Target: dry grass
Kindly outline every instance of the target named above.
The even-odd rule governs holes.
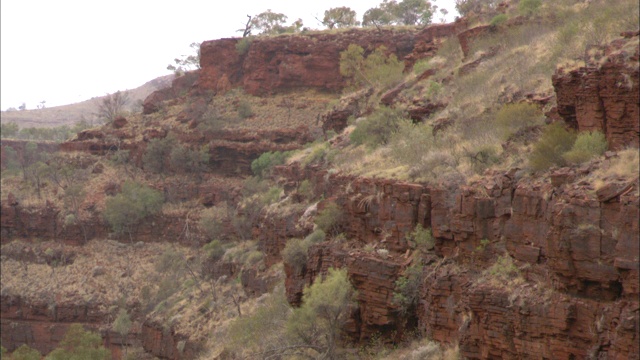
[[[587,178],[593,185],[596,191],[609,182],[618,180],[619,181],[638,181],[638,175],[640,172],[640,151],[636,148],[630,148],[618,152],[616,156],[606,160],[601,164],[599,168],[587,177]]]

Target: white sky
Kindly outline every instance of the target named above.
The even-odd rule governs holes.
[[[365,11],[380,4],[382,0],[271,0],[267,1],[251,0],[231,1],[207,0],[154,1],[148,0],[113,0],[105,1],[69,0],[2,0],[0,4],[1,87],[0,98],[1,111],[26,103],[28,109],[33,109],[44,99],[48,107],[78,102],[117,91],[135,88],[157,77],[170,74],[166,67],[175,57],[191,53],[189,43],[228,37],[242,36],[236,30],[243,28],[248,16],[270,10],[287,15],[289,24],[299,18],[303,18],[304,26],[316,29],[323,28],[313,17],[322,18],[324,11],[332,7],[347,6],[356,11],[359,21]],[[453,0],[436,0],[434,4],[448,9],[447,22],[452,21],[456,14]],[[440,13],[434,16],[434,23],[439,21]]]

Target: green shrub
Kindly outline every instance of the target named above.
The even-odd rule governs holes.
[[[420,297],[420,287],[422,279],[423,266],[419,264],[415,264],[405,269],[404,275],[399,278],[395,283],[395,290],[393,298],[393,303],[398,306],[399,313],[404,316],[411,312],[412,309],[415,309]]]
[[[293,238],[288,240],[286,245],[282,253],[284,263],[292,267],[296,272],[300,272],[306,264],[308,254],[308,250],[311,245],[311,241]]]
[[[243,37],[237,42],[235,46],[236,50],[239,55],[243,55],[247,53],[248,52],[252,42],[252,38],[248,37]]]
[[[350,135],[350,140],[356,145],[364,144],[371,148],[375,148],[381,145],[386,145],[389,141],[394,133],[400,129],[402,122],[411,121],[405,119],[406,114],[402,110],[385,107],[381,107],[376,112],[372,114],[366,119],[360,122]]]
[[[530,16],[538,13],[539,9],[540,8],[542,4],[542,0],[521,0],[518,4],[518,10],[520,14],[526,16]]]
[[[483,275],[499,281],[507,281],[515,277],[519,276],[520,272],[516,265],[514,263],[512,258],[508,255],[503,255],[498,258],[494,264],[483,272]]]
[[[495,122],[501,137],[506,140],[510,136],[522,129],[533,126],[543,124],[544,116],[537,105],[521,102],[523,103],[509,104],[504,105],[495,115]]]
[[[371,86],[385,89],[397,85],[403,80],[404,63],[398,60],[394,54],[386,55],[386,47],[380,46],[364,59],[364,49],[358,45],[352,44],[340,54],[340,74],[349,79],[354,87]]]
[[[173,170],[179,173],[199,173],[205,169],[210,157],[205,146],[198,150],[192,150],[184,146],[175,146],[170,153],[170,165]]]
[[[81,324],[72,324],[69,328],[63,340],[59,343],[59,347],[51,352],[47,357],[47,360],[84,360],[88,359],[97,360],[105,360],[110,359],[110,352],[102,346],[103,341],[99,335],[89,331],[85,331]]]
[[[534,144],[533,149],[529,157],[529,164],[533,170],[538,171],[545,170],[552,166],[563,166],[567,164],[563,157],[564,153],[570,150],[574,143],[576,136],[572,131],[568,131],[561,123],[553,123],[545,128],[542,135],[538,141]]]
[[[308,179],[304,179],[299,185],[297,191],[300,196],[305,199],[308,200],[312,199],[314,196],[313,187],[311,183]]]
[[[169,157],[171,152],[174,147],[176,142],[175,138],[171,136],[160,139],[152,139],[149,143],[143,156],[142,160],[144,168],[154,173],[160,174],[166,171],[166,165],[169,161]]]
[[[114,232],[120,234],[127,232],[131,235],[132,228],[137,225],[144,219],[159,212],[164,201],[162,193],[147,186],[131,181],[126,181],[123,185],[120,193],[107,199],[105,203],[104,217],[111,226]]]
[[[315,231],[308,235],[305,239],[305,241],[309,241],[312,245],[313,244],[319,243],[325,241],[326,237],[326,233],[322,230],[320,229],[316,229]]]
[[[566,161],[572,164],[580,164],[588,161],[603,154],[607,149],[607,142],[604,134],[598,131],[591,132],[585,132],[579,133],[572,148],[562,156]]]
[[[418,76],[428,70],[432,67],[430,63],[430,58],[426,58],[418,60],[415,64],[414,63],[413,70],[414,74],[418,75]]]
[[[229,209],[226,203],[221,203],[202,212],[198,225],[208,239],[212,241],[215,240],[222,240],[225,236],[224,225],[228,222],[230,217],[229,213]]]
[[[38,350],[32,348],[25,344],[23,344],[14,351],[11,356],[11,360],[40,360],[42,356]]]
[[[245,119],[252,117],[254,114],[251,105],[248,101],[244,100],[241,100],[238,105],[237,111],[240,118]]]
[[[301,164],[304,168],[311,164],[318,163],[324,160],[328,154],[330,149],[329,144],[325,142],[320,142],[322,143],[317,143],[313,144],[311,148],[309,153],[301,160]]]
[[[408,238],[413,247],[422,251],[426,251],[431,250],[435,247],[435,240],[432,236],[430,229],[425,229],[421,224],[417,224],[413,232],[409,234]]]
[[[492,19],[490,22],[490,26],[495,27],[500,25],[507,21],[508,18],[506,14],[499,14],[492,18]]]
[[[256,176],[261,177],[266,176],[268,173],[274,166],[283,164],[290,153],[277,151],[275,152],[266,152],[261,155],[257,159],[253,160],[251,164],[251,168],[253,172]]]
[[[323,231],[327,234],[334,236],[338,234],[339,232],[341,220],[343,216],[343,211],[339,208],[337,204],[333,203],[329,203],[321,212],[319,212],[315,219],[315,224]]]
[[[202,247],[205,253],[207,258],[215,262],[222,258],[225,252],[224,246],[221,241],[217,240],[213,240]]]

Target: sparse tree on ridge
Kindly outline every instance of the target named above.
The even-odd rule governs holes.
[[[259,30],[261,34],[269,35],[282,33],[284,29],[284,24],[287,20],[287,16],[281,13],[275,13],[268,9],[268,10],[259,14],[255,16],[251,19],[251,27],[254,29]]]
[[[116,117],[121,116],[124,112],[124,108],[129,102],[129,94],[126,92],[122,92],[118,91],[115,93],[109,94],[102,99],[98,105],[98,110],[96,115],[107,123],[110,123],[114,121]]]
[[[378,27],[382,25],[427,25],[431,23],[433,14],[437,7],[432,5],[430,1],[424,0],[403,0],[399,3],[395,0],[384,0],[378,7],[370,9],[363,15],[363,26],[374,26]]]
[[[347,27],[360,25],[356,18],[356,12],[348,7],[338,7],[336,8],[331,8],[325,11],[323,20],[322,24],[328,27],[329,29]]]
[[[167,65],[167,70],[175,71],[174,72],[177,76],[189,71],[200,68],[200,47],[201,43],[197,42],[190,43],[190,47],[196,54],[187,55],[183,55],[179,58],[174,58],[175,65],[171,64]]]

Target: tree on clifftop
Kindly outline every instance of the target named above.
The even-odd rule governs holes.
[[[114,121],[116,117],[121,116],[124,112],[124,108],[129,102],[129,94],[126,92],[122,92],[118,91],[115,93],[106,95],[98,104],[98,110],[96,115],[107,123],[110,123]]]
[[[335,8],[331,8],[325,11],[323,20],[322,24],[326,26],[330,29],[337,28],[347,27],[359,25],[359,23],[356,19],[356,12],[348,7],[339,7]]]
[[[252,28],[258,30],[262,34],[269,35],[282,33],[284,28],[284,24],[287,20],[287,16],[281,13],[275,13],[268,9],[268,10],[253,17],[251,21]]]
[[[395,0],[384,0],[378,7],[367,10],[364,15],[362,25],[365,26],[398,25],[427,25],[431,23],[433,14],[436,8],[430,1],[424,0],[403,0],[399,3]]]

